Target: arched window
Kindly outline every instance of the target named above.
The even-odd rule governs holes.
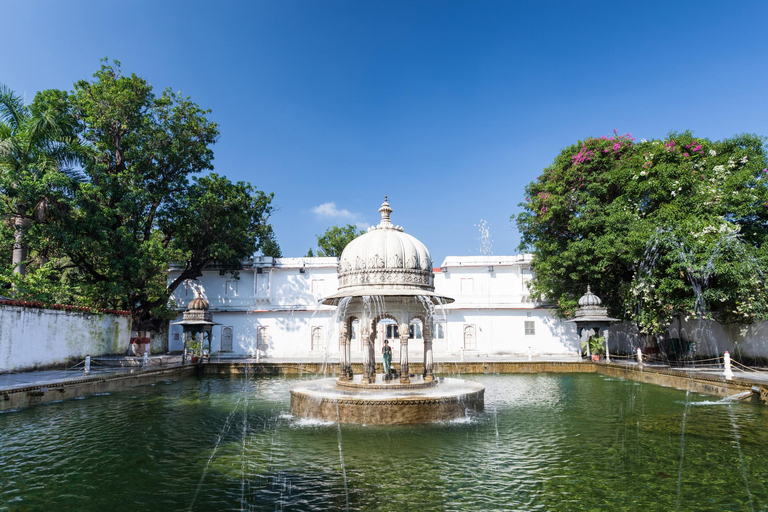
[[[257,332],[257,348],[260,350],[268,350],[270,343],[270,339],[268,326],[259,326]]]
[[[221,352],[229,352],[233,351],[233,331],[232,327],[222,327],[221,332]]]
[[[464,330],[464,350],[475,350],[477,346],[476,341],[476,334],[474,325],[465,325]]]
[[[323,344],[323,326],[317,326],[312,328],[311,341],[311,350],[314,351],[318,350],[322,350]]]

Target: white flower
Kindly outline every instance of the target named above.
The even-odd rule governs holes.
[[[716,156],[716,154],[717,154],[715,150],[709,150],[709,155],[712,156]]]
[[[641,142],[643,143],[647,143],[648,142],[647,139],[643,138],[641,138]]]
[[[722,165],[718,165],[713,168],[713,170],[716,172],[721,172],[725,170],[725,167]]]
[[[640,174],[641,176],[645,176],[646,175],[646,171],[641,171]]]
[[[744,156],[738,161],[743,164],[747,163],[749,159],[748,156]]]

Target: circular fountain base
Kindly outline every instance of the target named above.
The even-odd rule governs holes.
[[[291,413],[297,416],[335,422],[363,424],[415,424],[456,419],[484,409],[484,386],[473,382],[450,378],[438,379],[432,382],[424,382],[420,376],[412,377],[412,382],[404,385],[397,381],[384,381],[379,375],[376,383],[362,384],[358,375],[352,382],[330,378],[298,382],[291,387]]]

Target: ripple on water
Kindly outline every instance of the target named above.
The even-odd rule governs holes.
[[[486,387],[485,412],[459,420],[426,425],[397,427],[345,425],[295,418],[288,413],[290,380],[264,377],[184,379],[162,386],[137,388],[99,400],[71,401],[0,415],[0,503],[32,510],[105,509],[177,510],[190,508],[195,489],[200,486],[193,510],[245,509],[266,510],[345,510],[347,483],[350,510],[628,510],[663,511],[675,509],[680,472],[680,500],[688,510],[750,510],[743,476],[748,480],[755,511],[768,506],[768,485],[762,475],[768,473],[768,411],[732,401],[729,407],[695,407],[677,390],[601,379],[593,375],[549,375],[471,376]],[[685,447],[681,470],[682,413],[686,412]],[[340,460],[339,441],[346,472],[345,483]]]

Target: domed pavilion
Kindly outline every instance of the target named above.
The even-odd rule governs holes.
[[[454,302],[451,298],[439,296],[434,290],[433,262],[424,244],[390,221],[392,209],[386,199],[380,208],[381,222],[348,244],[340,257],[338,273],[338,292],[322,300],[323,304],[338,306],[340,345],[343,353],[342,380],[352,380],[350,335],[353,321],[359,321],[359,331],[365,346],[361,384],[373,384],[376,380],[375,348],[376,326],[381,320],[390,319],[397,323],[400,346],[400,384],[409,384],[408,355],[409,327],[412,320],[421,320],[424,346],[424,383],[433,382],[433,354],[432,347],[434,306]]]

